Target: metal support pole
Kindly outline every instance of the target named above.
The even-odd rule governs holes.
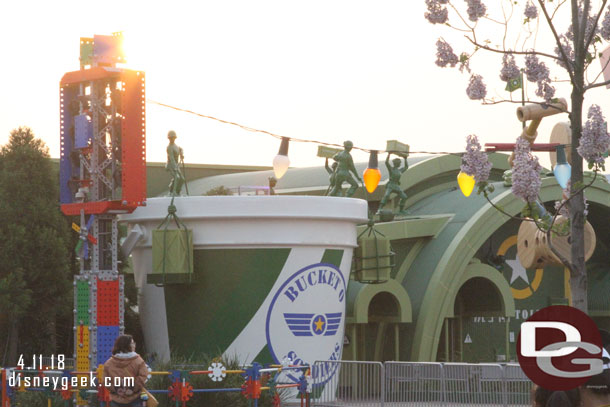
[[[450,356],[450,351],[449,342],[450,338],[449,333],[449,318],[445,318],[444,328],[445,346],[445,362],[449,362],[451,361]]]
[[[399,343],[400,345],[399,338],[399,324],[397,323],[394,324],[395,344],[395,360],[400,360],[400,355],[399,350],[400,348]]]

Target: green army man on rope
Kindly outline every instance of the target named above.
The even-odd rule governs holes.
[[[184,177],[180,169],[180,162],[183,161],[184,156],[182,148],[175,144],[176,134],[174,130],[170,130],[167,136],[169,140],[169,144],[167,147],[167,160],[166,169],[171,175],[172,179],[169,185],[170,196],[176,196],[180,194],[183,185],[185,181]]]
[[[363,182],[356,170],[350,152],[353,148],[353,144],[350,140],[343,142],[344,150],[336,154],[332,159],[338,163],[335,176],[335,183],[333,188],[329,195],[332,196],[341,196],[343,182],[347,182],[351,185],[346,193],[346,197],[350,197],[354,195],[358,187],[357,183],[350,173],[351,171],[353,173],[358,181]]]
[[[397,157],[392,160],[393,166],[391,166],[389,161],[391,153],[388,153],[385,162],[389,175],[389,179],[385,187],[385,193],[380,203],[378,214],[386,204],[392,193],[396,193],[400,197],[399,206],[399,214],[405,214],[406,212],[404,209],[406,202],[407,196],[400,186],[400,180],[403,173],[407,171],[408,167],[407,156],[403,156],[404,160],[404,167],[400,168],[401,159]]]

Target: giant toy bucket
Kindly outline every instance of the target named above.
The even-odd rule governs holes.
[[[138,230],[142,237],[132,252],[136,284],[140,291],[139,310],[147,348],[163,359],[168,360],[170,351],[186,355],[201,353],[236,357],[242,364],[279,362],[288,357],[295,363],[312,364],[317,360],[340,359],[343,344],[347,288],[352,260],[352,252],[357,243],[356,225],[367,221],[367,205],[365,201],[351,198],[301,196],[204,196],[175,198],[176,213],[192,233],[193,255],[193,273],[187,282],[165,284],[161,287],[147,283],[147,274],[152,272],[152,235],[167,214],[170,198],[149,199],[146,207],[138,208],[134,213],[122,216],[121,220],[128,223],[130,230]]]

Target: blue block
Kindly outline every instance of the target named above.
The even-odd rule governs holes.
[[[79,149],[88,147],[92,138],[93,131],[92,124],[89,119],[87,115],[78,115],[74,117],[75,129],[75,148]]]
[[[98,326],[97,331],[97,364],[104,364],[112,355],[112,349],[114,345],[115,340],[119,335],[119,326]]]

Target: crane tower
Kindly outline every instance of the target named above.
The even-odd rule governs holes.
[[[124,281],[118,270],[119,262],[118,253],[119,237],[117,216],[122,213],[128,213],[145,204],[146,194],[145,127],[145,78],[143,72],[120,68],[115,65],[126,61],[121,51],[121,35],[103,36],[96,35],[92,38],[81,38],[80,59],[80,70],[66,73],[60,81],[60,129],[61,145],[60,168],[60,190],[61,210],[65,215],[79,217],[73,225],[80,238],[76,249],[80,264],[80,273],[74,277],[74,327],[76,371],[94,370],[110,356],[114,341],[124,330]]]

